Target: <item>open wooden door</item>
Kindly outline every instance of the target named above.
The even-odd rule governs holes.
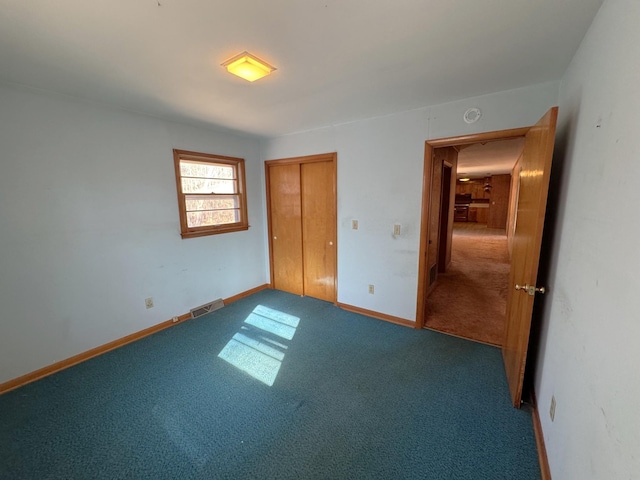
[[[514,406],[520,406],[535,293],[539,293],[536,285],[550,174],[558,110],[555,106],[545,114],[526,134],[519,175],[519,193],[510,276],[510,285],[507,302],[505,333],[502,350],[508,384]]]

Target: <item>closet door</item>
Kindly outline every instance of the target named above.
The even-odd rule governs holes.
[[[305,163],[301,164],[301,190],[303,254],[303,268],[304,290],[305,295],[331,302],[335,302],[336,226],[335,161],[323,161],[321,162]]]
[[[300,295],[304,295],[303,282],[302,231],[300,169],[300,164],[269,165],[269,186],[271,234],[272,270],[273,288]]]
[[[301,295],[305,295],[332,302],[336,300],[336,153],[266,161],[270,247],[271,282],[273,288]]]

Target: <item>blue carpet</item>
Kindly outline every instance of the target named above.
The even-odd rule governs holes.
[[[266,290],[198,319],[191,320],[21,388],[0,396],[0,479],[411,479],[540,479],[531,414],[511,407],[499,349],[425,330],[418,331],[350,313],[322,301]]]

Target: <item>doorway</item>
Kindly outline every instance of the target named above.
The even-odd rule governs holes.
[[[416,328],[424,328],[427,314],[427,299],[434,286],[431,281],[430,274],[431,270],[430,251],[434,242],[447,242],[445,247],[447,259],[444,266],[441,270],[447,271],[450,265],[450,260],[453,248],[454,216],[459,219],[455,206],[455,193],[458,169],[457,165],[459,153],[472,145],[498,141],[522,138],[529,132],[530,127],[521,128],[426,141],[424,163],[421,231],[416,320]],[[454,198],[449,207],[449,214],[451,227],[447,234],[447,238],[443,239],[439,234],[434,232],[434,212],[438,210],[438,221],[436,225],[440,225],[441,209],[434,207],[434,197],[440,197],[441,193],[432,188],[433,179],[438,177],[437,173],[439,160],[438,153],[451,152],[453,150],[456,154],[452,172],[456,171],[456,183],[453,183],[452,192]],[[460,173],[468,173],[461,170]]]
[[[432,210],[432,214],[440,217],[440,230],[431,234],[438,243],[439,252],[437,280],[428,287],[425,317],[425,328],[500,347],[503,339],[510,266],[507,237],[507,226],[513,213],[510,198],[513,194],[512,174],[524,146],[524,138],[434,148],[434,173],[439,167],[438,163],[444,158],[451,158],[451,151],[455,152],[455,170],[443,160],[442,179],[441,211]],[[454,188],[453,195],[449,195],[450,188]],[[455,177],[451,183],[451,172]],[[454,221],[450,224],[451,213]]]
[[[536,124],[530,127],[425,141],[425,151],[419,263],[416,321],[416,328],[424,328],[426,314],[428,277],[428,249],[431,238],[432,202],[432,191],[431,187],[435,148],[487,142],[524,137],[524,145],[517,173],[517,199],[515,207],[517,218],[513,228],[512,256],[507,289],[507,304],[505,320],[505,331],[501,348],[506,375],[513,405],[520,407],[535,295],[545,294],[545,287],[537,285],[537,278],[549,185],[558,112],[558,107],[553,107],[544,114]]]
[[[426,282],[427,296],[431,293],[437,284],[438,276],[446,271],[451,259],[451,245],[454,219],[452,207],[455,195],[455,175],[458,153],[456,149],[451,147],[433,149],[429,177],[428,220],[429,225],[426,249],[426,260],[428,275]]]

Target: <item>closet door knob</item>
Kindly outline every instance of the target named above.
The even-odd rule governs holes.
[[[276,240],[277,240],[277,236],[274,236],[273,239]]]
[[[331,240],[329,243],[330,246],[333,246],[333,242]]]

